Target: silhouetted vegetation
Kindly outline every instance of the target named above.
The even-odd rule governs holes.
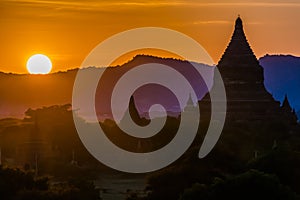
[[[270,198],[279,199],[284,198],[295,199],[298,192],[300,175],[299,171],[300,163],[300,155],[299,136],[289,132],[291,124],[279,119],[258,122],[244,121],[231,121],[225,125],[221,138],[212,152],[202,160],[197,157],[199,149],[208,126],[210,113],[201,114],[200,128],[196,139],[190,149],[178,160],[170,166],[157,172],[148,175],[148,185],[146,189],[147,197],[141,197],[133,191],[128,194],[128,199],[146,199],[150,200],[169,199],[191,199],[195,198],[210,199],[217,199],[221,196],[230,195],[233,190],[252,192],[253,199],[260,191],[258,186],[249,191],[246,186],[256,183],[264,189],[263,195],[267,195],[269,190],[276,190],[276,193],[269,194]],[[34,110],[30,109],[26,111],[26,117],[22,120],[11,119],[1,120],[0,139],[3,155],[2,164],[15,166],[20,163],[26,172],[16,169],[2,168],[1,178],[3,187],[0,194],[16,199],[83,199],[95,192],[93,185],[89,182],[74,180],[66,182],[71,177],[78,177],[91,179],[108,170],[86,152],[78,137],[73,123],[70,105],[46,107]],[[141,145],[141,149],[137,149],[138,143],[126,143],[127,139],[115,135],[119,130],[118,125],[111,119],[100,123],[104,130],[109,129],[107,133],[109,138],[116,138],[115,142],[122,146],[128,145],[129,150],[143,151],[158,147],[161,143],[165,144],[173,137],[170,137],[180,122],[180,116],[177,118],[169,117],[162,132],[166,133],[157,144],[154,139],[149,141],[150,146]],[[58,184],[50,185],[49,178],[34,178],[36,167],[34,162],[38,161],[38,177],[44,174],[54,176],[53,181],[58,180]],[[236,193],[236,198],[241,198],[242,193]],[[9,163],[12,158],[15,158],[14,163]],[[145,120],[143,117],[137,120]],[[87,199],[93,199],[92,195]],[[7,182],[8,177],[12,177]]]
[[[0,199],[11,200],[33,200],[31,199],[40,200],[83,200],[87,199],[92,200],[99,200],[99,192],[92,183],[88,181],[78,180],[71,180],[67,182],[56,183],[51,186],[47,177],[34,178],[34,174],[30,172],[25,172],[19,169],[6,168],[0,167]]]
[[[267,174],[254,170],[250,170],[246,172],[235,176],[223,178],[225,179],[217,178],[215,179],[212,184],[208,185],[196,183],[190,188],[186,189],[180,199],[181,200],[196,200],[200,199],[207,200],[212,200],[227,199],[238,200],[242,199],[246,200],[261,199],[284,200],[294,200],[299,199],[294,192],[293,192],[287,187],[281,184],[276,176]]]
[[[73,117],[70,105],[64,105],[60,106],[56,106],[46,107],[34,110],[29,108],[25,113],[26,117],[22,120],[9,119],[0,121],[0,144],[2,151],[2,157],[3,165],[12,166],[18,166],[30,171],[31,170],[35,171],[38,164],[38,175],[49,174],[58,177],[72,177],[73,175],[92,178],[98,176],[98,172],[101,168],[103,170],[106,168],[103,166],[89,154],[83,145],[76,131],[73,120]]]

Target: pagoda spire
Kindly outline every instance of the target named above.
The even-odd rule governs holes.
[[[192,98],[192,94],[190,92],[189,97],[187,102],[187,106],[194,106],[194,103]]]
[[[238,65],[241,67],[245,64],[258,64],[258,61],[251,48],[247,40],[246,36],[244,32],[242,19],[241,19],[239,15],[235,22],[235,27],[231,40],[218,64],[219,66]]]
[[[128,108],[129,114],[132,119],[136,124],[140,126],[144,126],[149,124],[149,121],[140,115],[138,110],[137,105],[136,105],[134,96],[132,95],[130,98],[129,106]]]
[[[191,111],[194,109],[192,108],[196,106],[195,105],[192,98],[192,94],[190,92],[189,96],[186,106],[184,109],[185,113],[187,111]]]
[[[231,83],[238,82],[242,83],[243,82],[249,84],[263,86],[264,77],[263,76],[263,69],[260,65],[249,44],[244,31],[243,26],[243,22],[240,16],[236,18],[233,34],[229,43],[217,66],[223,77],[225,77],[227,85]]]
[[[287,94],[286,93],[284,100],[282,104],[282,108],[289,112],[292,112],[293,109],[292,109],[288,100]]]

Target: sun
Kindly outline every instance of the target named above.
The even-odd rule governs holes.
[[[52,64],[50,59],[46,56],[42,54],[37,54],[33,55],[28,59],[27,64],[26,66],[29,73],[32,74],[47,74],[51,71],[52,67]]]

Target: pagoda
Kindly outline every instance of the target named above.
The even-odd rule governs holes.
[[[217,67],[221,74],[224,82],[227,99],[227,117],[231,120],[260,120],[280,113],[280,103],[274,100],[271,94],[267,92],[264,86],[264,80],[263,67],[259,65],[259,63],[250,46],[246,37],[243,27],[243,23],[240,17],[238,17],[235,22],[235,28],[230,42],[220,60],[218,63]]]
[[[291,107],[289,102],[288,99],[287,95],[285,95],[284,102],[283,100],[282,107],[285,111],[286,109],[286,112],[292,112],[293,110]]]
[[[281,107],[279,102],[274,100],[271,94],[264,88],[264,76],[263,67],[260,65],[249,44],[244,31],[242,19],[238,17],[235,22],[233,34],[229,43],[217,66],[223,80],[225,88],[227,100],[226,118],[222,135],[230,138],[232,133],[236,137],[241,137],[240,140],[247,140],[252,141],[257,140],[264,141],[268,141],[267,148],[271,147],[274,140],[279,141],[283,138],[300,132],[299,126],[297,126],[297,119],[295,114],[290,107],[287,98]],[[201,121],[204,122],[209,121],[211,116],[211,102],[209,93],[199,102]],[[257,146],[253,151],[262,149]],[[215,89],[213,86],[211,92]]]
[[[292,110],[286,98],[282,107],[280,106],[280,102],[274,100],[271,94],[267,92],[264,86],[264,76],[263,68],[259,63],[248,42],[243,27],[243,22],[239,16],[235,22],[234,31],[230,41],[225,51],[217,65],[217,67],[222,77],[226,92],[227,102],[226,118],[222,134],[223,142],[229,144],[235,141],[239,142],[244,141],[243,145],[238,148],[242,158],[248,155],[246,160],[257,151],[262,152],[266,150],[271,149],[275,141],[279,143],[291,135],[299,133],[299,126],[297,126],[297,122],[295,114]],[[206,133],[207,123],[211,117],[211,101],[209,93],[199,102],[200,114],[200,131],[202,135]]]
[[[292,119],[290,122],[290,123],[294,124],[292,123],[298,120],[297,117],[295,110],[291,107],[289,102],[288,97],[286,94],[285,97],[283,101],[282,106],[281,106],[283,114],[282,116],[288,117]]]

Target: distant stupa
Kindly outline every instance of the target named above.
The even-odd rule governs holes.
[[[292,112],[293,110],[291,107],[289,102],[288,99],[288,98],[286,94],[284,100],[282,104],[282,108],[288,112]]]
[[[295,111],[290,105],[287,95],[285,95],[284,102],[283,100],[282,106],[281,106],[284,113],[284,117],[285,116],[292,118],[292,121],[298,121],[298,119]]]
[[[135,123],[141,126],[147,126],[145,125],[149,124],[149,120],[146,119],[141,117],[137,108],[135,101],[134,96],[131,96],[130,99],[128,110],[131,118]]]

